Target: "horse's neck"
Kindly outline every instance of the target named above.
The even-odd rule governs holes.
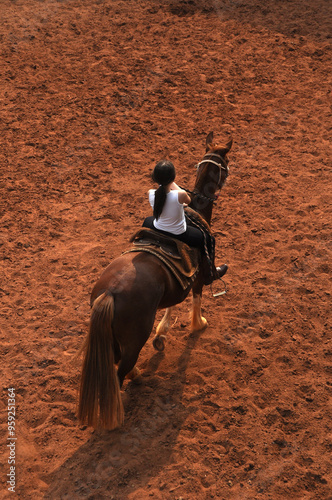
[[[190,206],[196,210],[204,219],[210,226],[212,215],[213,205],[213,201],[217,187],[214,188],[214,183],[210,182],[199,184],[195,184],[194,190],[197,194],[196,198]]]
[[[210,226],[203,216],[196,210],[191,206],[189,206],[185,208],[185,210],[186,216],[191,220],[193,220],[199,225],[203,227],[209,232],[210,232]]]
[[[210,226],[211,221],[213,206],[216,192],[217,192],[220,179],[220,172],[218,168],[218,173],[216,173],[215,168],[210,168],[205,170],[205,172],[197,177],[194,188],[194,192],[197,193],[196,199],[194,199],[190,206],[196,210],[205,220]]]
[[[213,203],[214,202],[207,202],[208,204],[207,206],[198,211],[200,214],[202,216],[209,226],[210,226],[212,217]]]

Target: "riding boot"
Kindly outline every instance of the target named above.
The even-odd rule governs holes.
[[[203,285],[207,285],[211,284],[214,280],[213,266],[211,266],[211,262],[205,254],[203,254],[202,259],[202,263],[201,263],[203,274]]]
[[[215,265],[204,255],[202,259],[203,281],[204,285],[209,285],[214,281],[223,277],[226,273],[229,267],[225,264],[221,266],[215,267]]]
[[[203,277],[203,285],[209,285],[215,280],[219,279],[226,274],[228,267],[226,264],[216,267],[214,263],[215,257],[215,238],[211,233],[207,231],[203,231],[205,244],[201,255],[202,255],[201,265]]]
[[[227,264],[223,264],[222,266],[219,266],[215,268],[215,269],[216,278],[214,279],[219,279],[225,275],[228,269],[228,268]]]
[[[209,249],[209,256],[203,253],[202,264],[204,279],[204,285],[209,285],[215,280],[219,279],[227,273],[228,267],[226,264],[216,267],[214,263],[215,253],[214,251],[215,247],[214,242],[214,238],[211,245]]]

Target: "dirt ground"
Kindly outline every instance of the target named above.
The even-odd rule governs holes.
[[[257,0],[176,1],[172,0],[1,0],[0,27],[1,167],[1,311],[1,498],[146,500],[331,499],[331,335],[331,184],[330,145],[331,4],[326,0],[293,0],[261,2]],[[150,210],[146,192],[151,186],[150,174],[157,159],[170,158],[176,166],[179,184],[193,188],[196,163],[203,157],[206,134],[212,130],[221,144],[232,134],[235,142],[229,156],[231,174],[213,213],[213,230],[217,240],[217,263],[228,262],[227,295],[214,299],[209,288],[204,290],[203,307],[210,326],[203,332],[189,333],[190,298],[178,307],[164,353],[154,351],[150,337],[137,363],[143,374],[143,385],[125,384],[125,425],[114,432],[96,432],[79,426],[75,415],[81,360],[76,358],[88,328],[90,291],[106,265],[128,247],[128,240]],[[7,400],[9,387],[15,388],[16,403],[14,456],[10,454]],[[9,491],[10,455],[15,461],[15,494]]]

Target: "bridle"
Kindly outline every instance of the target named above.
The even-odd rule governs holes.
[[[219,190],[221,189],[222,173],[225,172],[227,177],[229,175],[229,171],[227,163],[224,157],[214,152],[208,153],[204,156],[202,161],[197,164],[196,167],[197,171],[199,172],[201,165],[207,163],[211,163],[215,165],[219,168],[219,176],[217,186]],[[198,197],[204,199],[206,199],[211,202],[215,202],[218,199],[219,195],[214,195],[214,198],[209,197],[202,194],[195,190],[193,191],[187,190],[189,189],[182,188],[190,194]],[[212,158],[219,159],[220,163],[211,159]]]
[[[198,172],[202,164],[207,163],[211,163],[215,165],[219,168],[219,177],[217,185],[219,189],[220,188],[222,187],[220,185],[221,183],[222,172],[226,172],[226,179],[229,174],[229,171],[227,163],[225,159],[225,158],[218,154],[213,152],[209,153],[205,153],[207,154],[203,157],[203,160],[196,165],[197,170]],[[214,157],[215,157],[219,159],[221,163],[217,163],[217,162],[209,158]]]

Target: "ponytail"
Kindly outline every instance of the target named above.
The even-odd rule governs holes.
[[[153,214],[156,220],[159,218],[163,210],[166,200],[167,195],[165,187],[169,184],[174,181],[175,177],[175,169],[173,163],[168,160],[160,160],[156,165],[153,172],[153,180],[159,184],[159,188],[155,192],[155,198],[154,205]]]
[[[167,193],[166,192],[165,186],[159,186],[159,187],[155,192],[155,198],[154,203],[153,214],[156,220],[159,218],[163,210],[164,205],[166,200]]]

